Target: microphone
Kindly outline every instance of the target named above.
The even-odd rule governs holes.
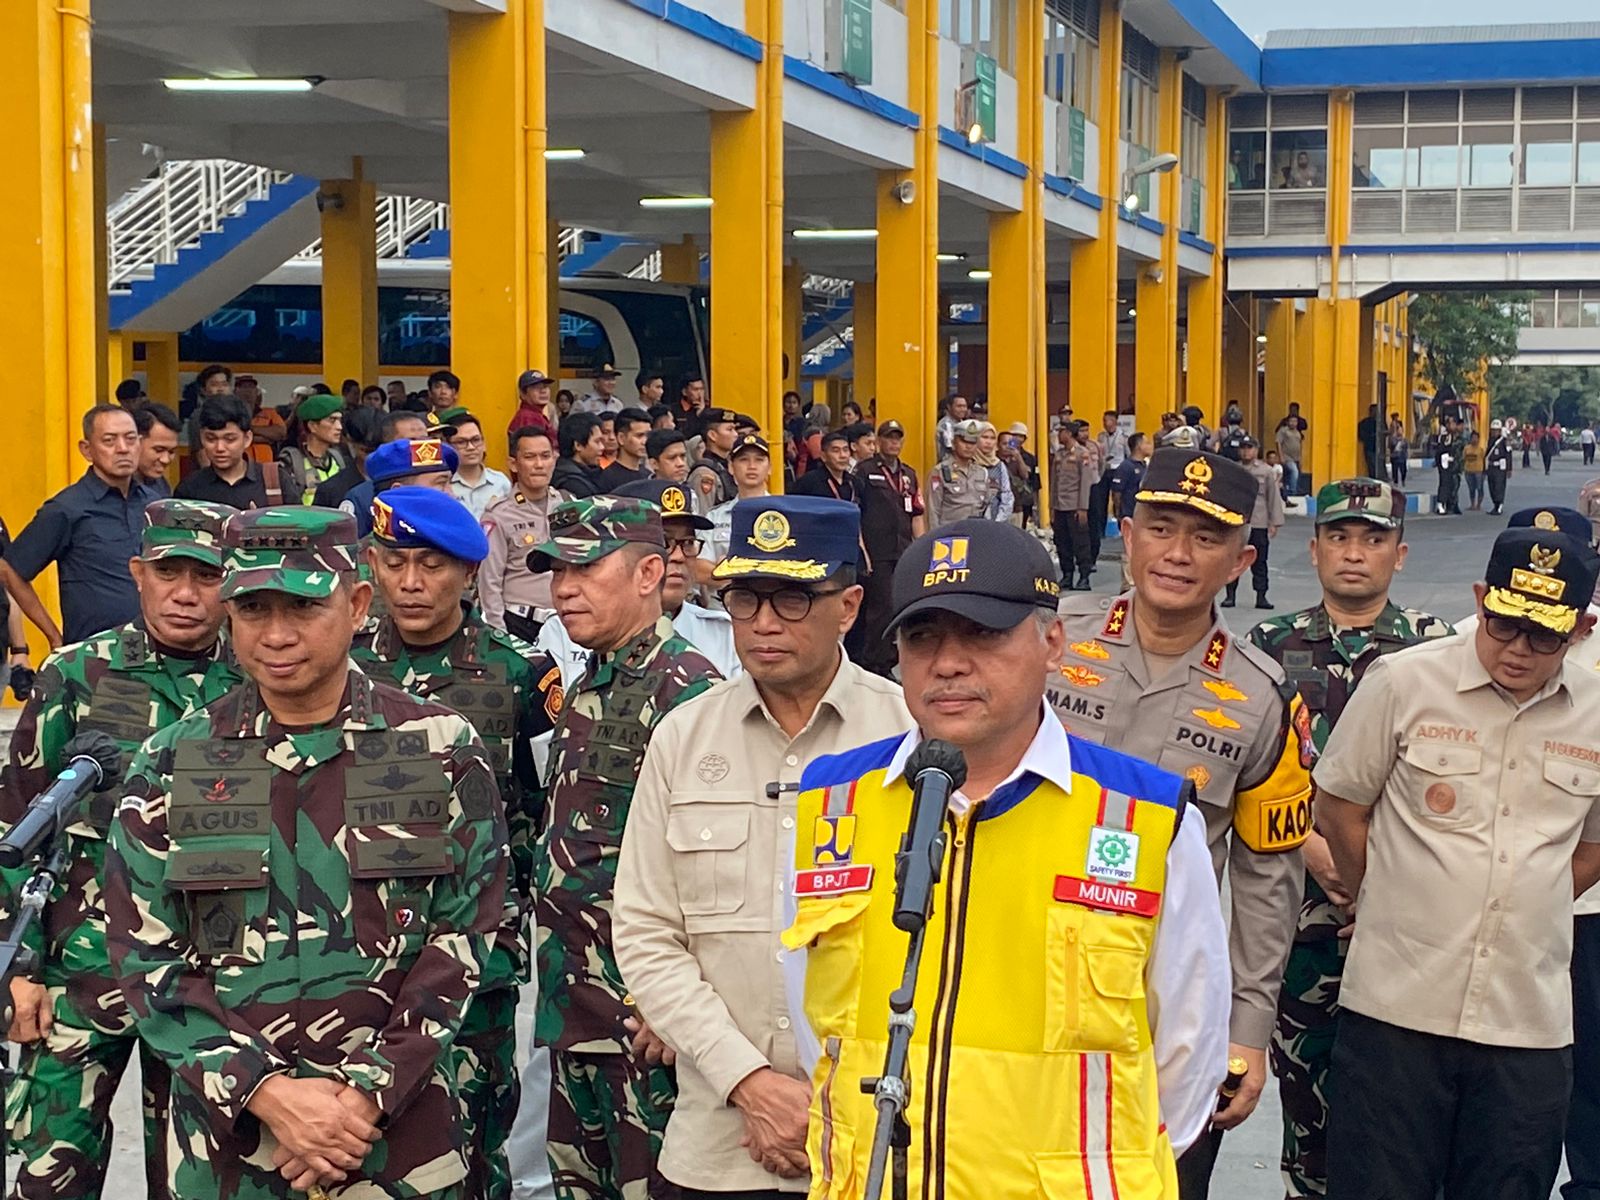
[[[79,803],[92,791],[105,791],[117,783],[122,767],[122,752],[115,739],[103,731],[92,730],[76,734],[66,745],[63,752],[69,761],[49,787],[32,801],[23,816],[0,841],[0,868],[15,868],[34,857],[42,847],[74,818]]]
[[[912,753],[905,766],[905,776],[911,780],[914,796],[910,826],[902,839],[897,860],[896,897],[892,923],[904,932],[915,932],[924,926],[931,910],[933,887],[940,877],[944,853],[943,822],[950,796],[965,783],[968,768],[961,749],[939,738],[923,741]]]

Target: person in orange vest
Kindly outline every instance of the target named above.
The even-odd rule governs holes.
[[[1011,525],[974,518],[937,528],[910,545],[894,572],[894,620],[905,699],[917,730],[810,762],[799,781],[792,924],[784,935],[792,994],[804,997],[798,1041],[816,1088],[808,1129],[812,1200],[855,1200],[868,1178],[876,1106],[860,1082],[884,1069],[890,993],[901,984],[907,940],[895,927],[896,851],[914,806],[906,762],[924,739],[939,738],[962,750],[967,770],[945,813],[946,861],[936,883],[913,1007],[917,1017],[909,1055],[910,1193],[934,1178],[944,1196],[1053,1200],[1174,1200],[1178,1193],[1175,1156],[1203,1134],[1227,1069],[1231,977],[1215,881],[1188,781],[1128,755],[1070,736],[1044,701],[1046,676],[1060,671],[1067,644],[1059,616],[1060,575],[1043,543]]]

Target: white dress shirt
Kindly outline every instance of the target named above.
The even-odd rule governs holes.
[[[1226,1077],[1232,980],[1218,891],[1201,820],[1193,812],[1182,823],[1168,853],[1166,884],[1151,954],[1146,970],[1147,1002],[1162,1114],[1175,1154],[1181,1155],[1204,1131],[1216,1110],[1218,1087]],[[1004,787],[1030,771],[1068,792],[1072,780],[1070,745],[1065,729],[1047,710],[1033,739],[1014,771],[998,787]],[[803,1013],[805,951],[788,954],[785,979],[802,1063],[812,1072],[822,1050]],[[919,729],[907,734],[885,770],[885,786],[904,773],[905,762],[922,739]],[[791,925],[796,912],[792,870],[785,878],[785,900]],[[974,803],[959,790],[950,799],[950,810],[959,815]]]
[[[673,621],[675,631],[711,661],[724,678],[733,678],[743,672],[734,647],[731,620],[724,612],[714,611],[686,601]],[[563,689],[569,693],[584,673],[592,652],[572,641],[558,617],[552,616],[541,626],[536,645],[553,658],[561,670]]]

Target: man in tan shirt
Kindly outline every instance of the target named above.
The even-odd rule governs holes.
[[[1314,772],[1317,818],[1347,893],[1356,897],[1356,920],[1341,993],[1343,1012],[1333,1053],[1329,1105],[1328,1200],[1457,1200],[1546,1200],[1557,1174],[1572,1072],[1570,979],[1573,898],[1600,878],[1600,679],[1567,661],[1569,647],[1596,624],[1586,609],[1600,566],[1590,549],[1554,528],[1507,529],[1496,540],[1484,581],[1474,585],[1481,622],[1476,630],[1411,648],[1372,664],[1334,731]]]
[[[529,552],[549,536],[549,514],[567,497],[549,486],[556,461],[555,447],[546,431],[530,426],[513,432],[508,467],[515,483],[510,495],[486,507],[482,520],[490,551],[479,572],[479,598],[486,622],[535,644],[541,624],[553,611],[550,572],[533,572],[528,565]]]
[[[1082,421],[1066,421],[1057,430],[1058,446],[1052,455],[1050,478],[1053,538],[1064,590],[1090,590],[1089,574],[1094,564],[1089,533],[1089,514],[1092,490],[1097,478],[1093,471],[1094,455],[1085,443]]]
[[[741,499],[733,509],[729,554],[715,570],[744,672],[667,716],[653,734],[633,800],[619,867],[612,924],[619,967],[647,1029],[641,1029],[635,1052],[676,1059],[679,1093],[657,1168],[685,1196],[803,1194],[807,1189],[806,1137],[810,1089],[793,1030],[783,975],[784,881],[792,875],[798,780],[809,761],[912,728],[899,686],[848,661],[839,643],[858,615],[863,590],[855,581],[860,510],[830,498],[784,497]]]

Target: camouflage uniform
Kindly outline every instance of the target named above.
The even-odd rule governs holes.
[[[350,666],[341,706],[329,721],[309,730],[287,730],[270,714],[256,685],[248,683],[145,743],[131,768],[110,840],[106,892],[111,958],[143,1038],[174,1074],[168,1148],[172,1194],[179,1200],[300,1200],[271,1163],[279,1143],[247,1107],[257,1088],[272,1074],[335,1080],[360,1090],[380,1109],[381,1138],[348,1182],[328,1190],[336,1200],[462,1195],[463,1163],[459,1100],[450,1048],[504,915],[507,830],[489,756],[463,716],[379,683]],[[271,508],[240,514],[226,528],[225,600],[258,589],[325,598],[354,570],[354,521],[330,510]]]
[[[538,993],[535,1040],[553,1051],[548,1151],[558,1198],[580,1200],[601,1196],[630,1200],[670,1194],[654,1168],[676,1090],[669,1070],[647,1067],[630,1056],[623,1021],[632,1011],[612,946],[611,910],[620,846],[635,784],[652,729],[668,712],[706,690],[720,678],[711,663],[674,632],[670,617],[662,616],[616,650],[594,654],[589,668],[567,699],[551,745],[548,818],[536,845],[534,875]],[[660,509],[639,500],[599,496],[563,506],[551,519],[553,541],[540,549],[573,561],[592,561],[629,540],[648,543],[644,529],[661,539]]]
[[[456,710],[474,724],[491,758],[506,807],[511,859],[505,923],[494,946],[454,1046],[457,1080],[464,1099],[463,1113],[470,1196],[506,1200],[512,1192],[504,1145],[518,1109],[520,1091],[515,1059],[515,1017],[519,986],[531,980],[528,918],[530,913],[533,840],[543,799],[529,741],[550,731],[563,703],[559,668],[548,658],[513,636],[485,625],[476,614],[468,614],[455,637],[444,646],[419,651],[407,646],[390,618],[373,621],[352,648],[352,656],[370,675],[386,678],[415,696],[427,696]]]
[[[1339,986],[1349,942],[1337,933],[1348,921],[1308,871],[1294,943],[1287,962],[1270,1047],[1271,1066],[1278,1079],[1284,1126],[1281,1166],[1289,1195],[1309,1197],[1326,1195],[1327,1078],[1337,1025]],[[1450,625],[1435,616],[1389,603],[1369,629],[1334,628],[1323,605],[1264,621],[1249,632],[1248,639],[1282,666],[1289,681],[1297,687],[1310,715],[1312,741],[1318,755],[1365,670],[1378,658],[1422,641],[1452,634]]]
[[[28,940],[40,960],[55,1024],[47,1038],[22,1046],[18,1072],[5,1101],[13,1153],[21,1157],[16,1193],[22,1200],[99,1197],[110,1157],[112,1099],[137,1041],[132,1018],[108,962],[102,893],[106,833],[113,814],[116,792],[94,793],[80,818],[66,829],[69,868]],[[0,789],[0,820],[12,825],[65,764],[64,746],[79,731],[100,730],[116,738],[127,763],[147,736],[225,694],[241,680],[220,642],[196,658],[164,653],[137,621],[64,648],[46,658],[18,722]],[[217,540],[231,507],[170,499],[152,506],[140,554],[151,563],[186,545],[181,556],[221,565]],[[150,1196],[165,1195],[164,1132],[169,1082],[165,1064],[139,1044],[147,1186]],[[31,867],[0,872],[0,894],[10,898],[31,873]]]

